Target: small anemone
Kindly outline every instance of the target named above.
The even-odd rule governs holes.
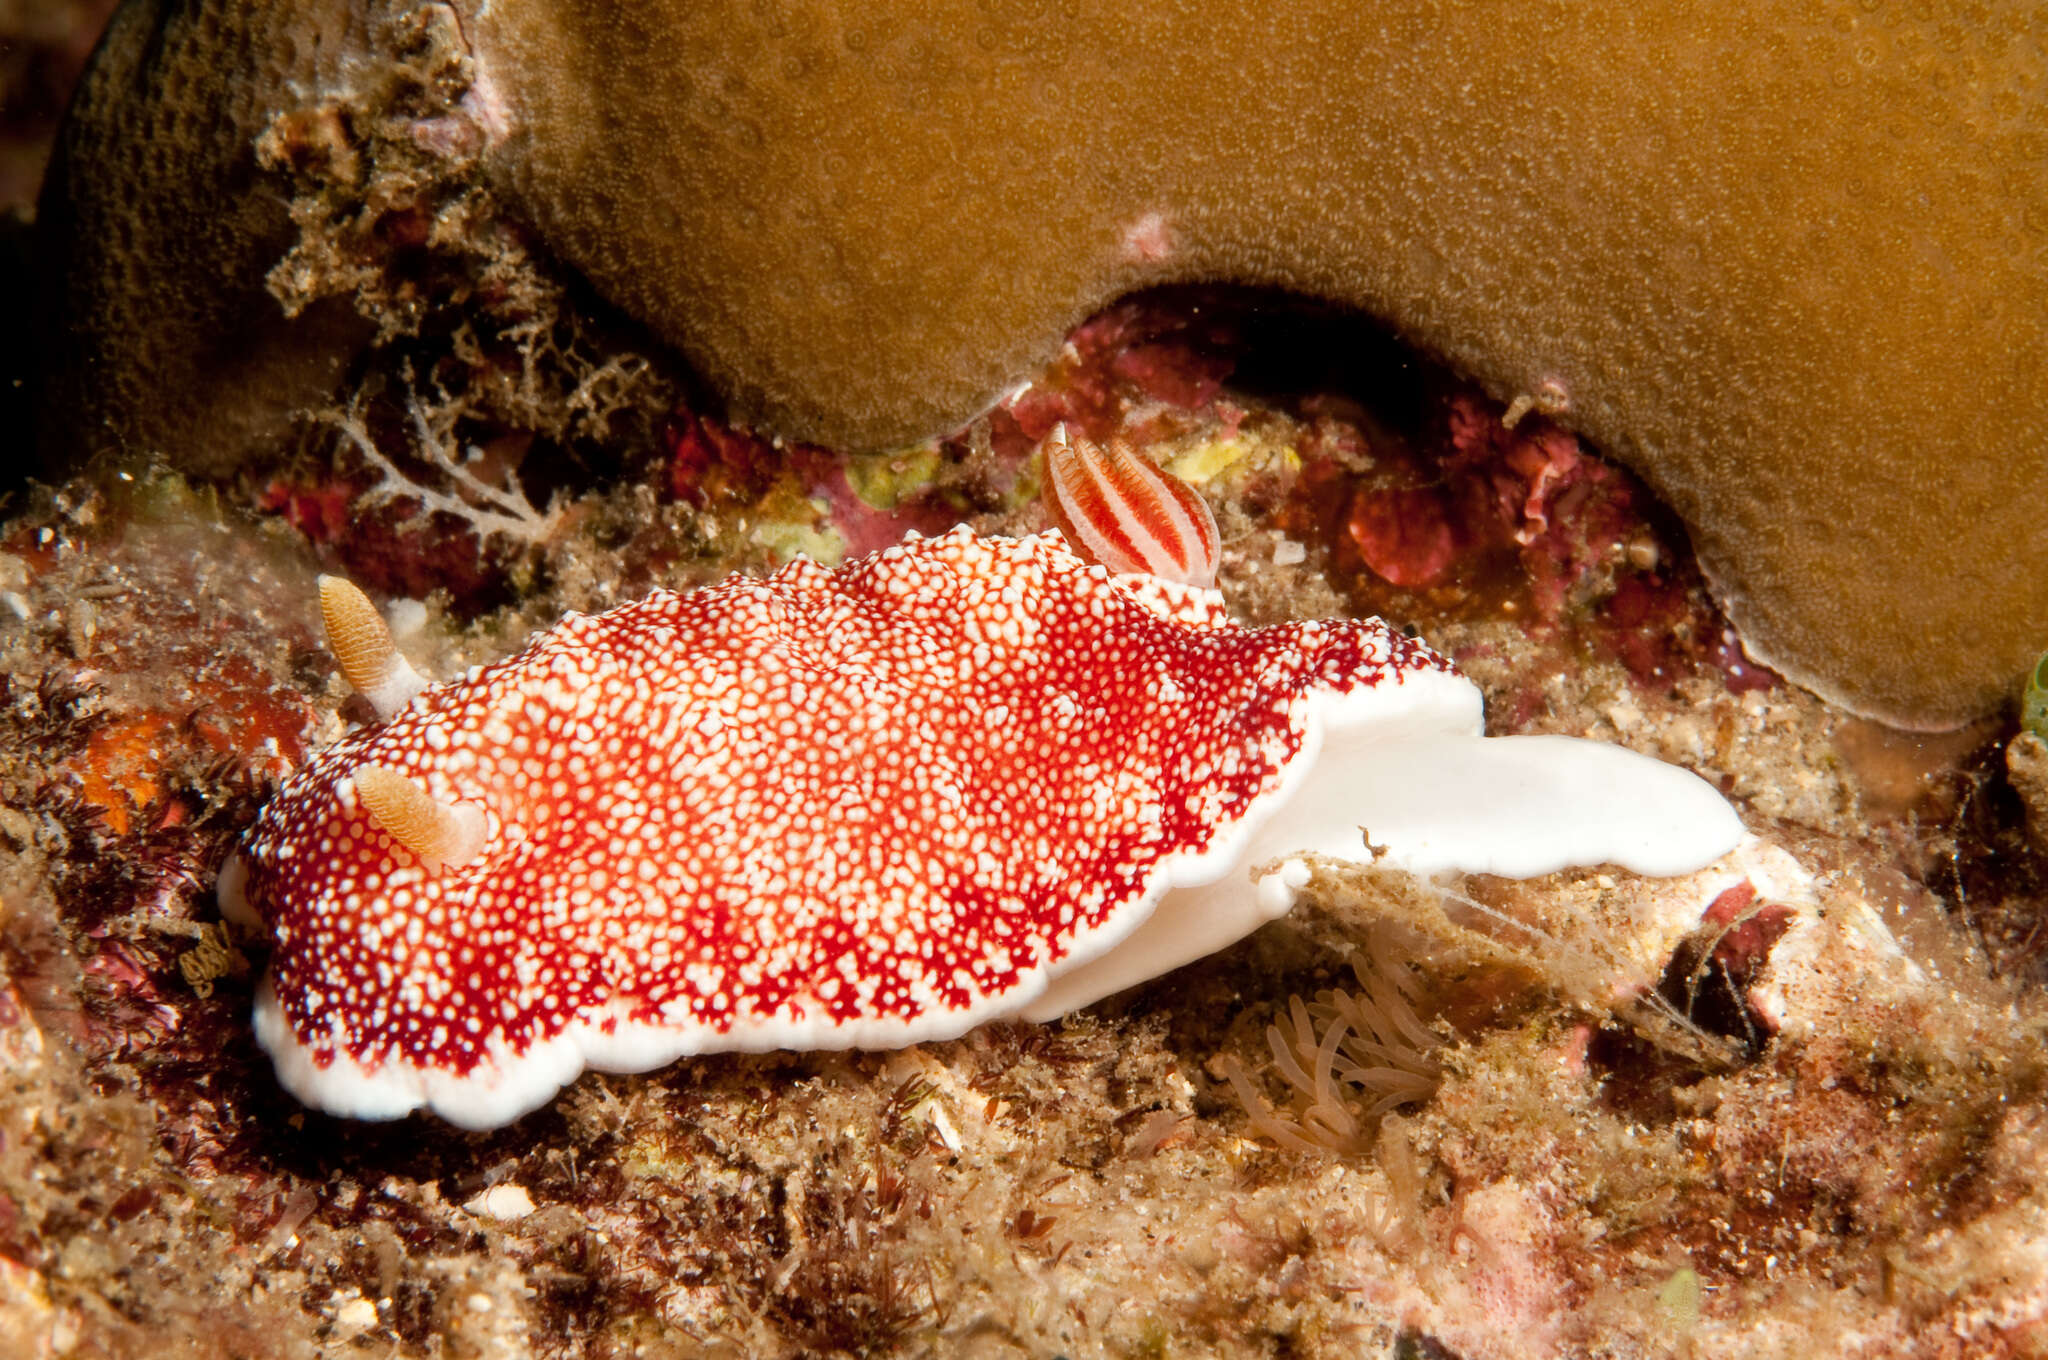
[[[1286,1016],[1266,1030],[1276,1069],[1289,1087],[1289,1105],[1282,1111],[1268,1106],[1235,1056],[1225,1056],[1222,1068],[1256,1132],[1288,1150],[1358,1156],[1371,1150],[1380,1119],[1397,1107],[1429,1099],[1439,1086],[1444,1071],[1436,1055],[1446,1041],[1422,1023],[1400,977],[1355,957],[1351,964],[1359,991],[1323,990],[1310,1003],[1291,995]]]

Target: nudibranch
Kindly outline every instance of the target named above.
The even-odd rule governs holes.
[[[708,1051],[891,1047],[955,1036],[994,1018],[1050,1019],[1233,942],[1291,906],[1311,852],[1404,867],[1524,875],[1608,861],[1648,875],[1691,871],[1731,849],[1743,832],[1729,805],[1697,776],[1616,747],[1561,737],[1484,738],[1479,691],[1427,646],[1373,620],[1235,626],[1216,592],[1083,563],[1056,532],[1019,540],[980,538],[961,528],[827,569],[810,562],[564,620],[513,658],[429,685],[398,654],[368,601],[343,581],[323,581],[323,605],[343,669],[383,718],[312,758],[268,804],[221,876],[223,912],[267,928],[273,945],[254,1020],[284,1086],[310,1106],[361,1118],[397,1117],[424,1105],[459,1126],[493,1127],[542,1104],[586,1067],[633,1072]]]

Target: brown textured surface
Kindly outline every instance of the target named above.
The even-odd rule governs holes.
[[[344,307],[320,306],[288,323],[265,287],[265,275],[293,240],[286,203],[258,174],[253,143],[277,110],[337,75],[361,41],[363,19],[349,0],[254,6],[223,0],[130,0],[119,9],[78,89],[46,177],[38,215],[44,314],[51,345],[39,422],[47,458],[90,457],[103,451],[166,456],[183,466],[221,467],[282,434],[289,411],[330,394],[363,326]]]
[[[1770,663],[1867,713],[1939,722],[1991,703],[2048,630],[2040,445],[2048,434],[2048,206],[2039,172],[2043,27],[2030,5],[1925,21],[1873,0],[1822,6],[1803,24],[1773,5],[1603,7],[1574,16],[1554,6],[1351,5],[1067,5],[1057,21],[1029,6],[961,3],[873,10],[793,3],[743,17],[727,6],[499,5],[478,37],[522,127],[505,162],[557,247],[778,429],[855,446],[908,439],[962,420],[1057,346],[1064,330],[1120,290],[1171,278],[1221,277],[1278,284],[1358,303],[1474,371],[1504,395],[1561,384],[1574,425],[1636,464],[1685,517],[1745,639]],[[1122,235],[1146,212],[1161,213],[1171,250],[1160,260],[1135,259]]]
[[[2048,427],[2048,208],[2042,178],[2044,18],[2024,3],[1929,9],[1871,0],[1814,6],[1799,18],[1759,0],[1711,8],[1386,5],[1104,5],[692,6],[500,2],[470,33],[512,129],[495,164],[551,247],[690,356],[741,407],[782,432],[849,445],[884,445],[957,424],[1057,346],[1064,329],[1123,289],[1168,279],[1230,278],[1314,292],[1369,308],[1508,394],[1561,396],[1569,422],[1637,466],[1685,517],[1729,611],[1761,658],[1861,713],[1937,725],[1994,705],[2048,631],[2048,498],[2040,453]],[[137,316],[144,283],[118,270],[167,261],[180,292],[222,276],[230,254],[93,247],[116,272],[67,275],[96,309],[79,318],[108,348],[71,365],[59,407],[145,424],[178,419],[179,375],[210,376],[233,412],[262,407],[199,342],[244,331]],[[277,90],[275,19],[195,1],[190,56],[167,43],[165,67],[251,108]],[[79,238],[210,221],[187,186],[225,183],[171,169],[87,202],[136,201],[133,214],[81,214]],[[70,153],[75,164],[135,165],[137,143],[117,137],[115,70],[103,69]],[[172,161],[194,152],[190,133],[149,142]]]

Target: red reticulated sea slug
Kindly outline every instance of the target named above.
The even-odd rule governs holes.
[[[1735,845],[1742,826],[1717,792],[1692,774],[1612,746],[1560,737],[1484,738],[1478,691],[1434,651],[1375,620],[1237,627],[1216,592],[1084,564],[1056,533],[1012,541],[961,531],[900,544],[830,571],[807,561],[681,595],[664,591],[598,616],[571,615],[511,659],[429,686],[402,660],[362,594],[330,577],[322,596],[342,669],[384,716],[310,760],[268,805],[221,877],[223,910],[266,927],[274,943],[255,1023],[286,1087],[311,1105],[360,1118],[394,1117],[424,1105],[463,1126],[495,1126],[543,1103],[586,1066],[639,1071],[702,1051],[896,1046],[954,1036],[995,1017],[1050,1018],[1226,945],[1291,906],[1309,851],[1406,867],[1526,875],[1605,861],[1655,875],[1698,869]]]

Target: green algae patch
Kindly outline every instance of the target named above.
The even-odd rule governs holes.
[[[2021,706],[2021,724],[2024,730],[2039,738],[2048,739],[2048,653],[2043,653],[2029,675],[2024,688]]]
[[[846,479],[856,495],[869,507],[885,511],[897,509],[908,498],[929,488],[936,478],[944,460],[943,452],[936,441],[927,441],[904,449],[877,454],[849,456],[845,462]]]
[[[1202,485],[1223,474],[1255,451],[1250,441],[1233,436],[1205,441],[1170,458],[1165,467],[1169,473],[1195,485]]]
[[[844,539],[827,529],[821,529],[806,523],[769,521],[756,526],[751,535],[752,541],[767,552],[779,564],[803,556],[826,567],[836,567],[845,557],[846,547]],[[814,503],[821,514],[827,508],[821,503]]]

